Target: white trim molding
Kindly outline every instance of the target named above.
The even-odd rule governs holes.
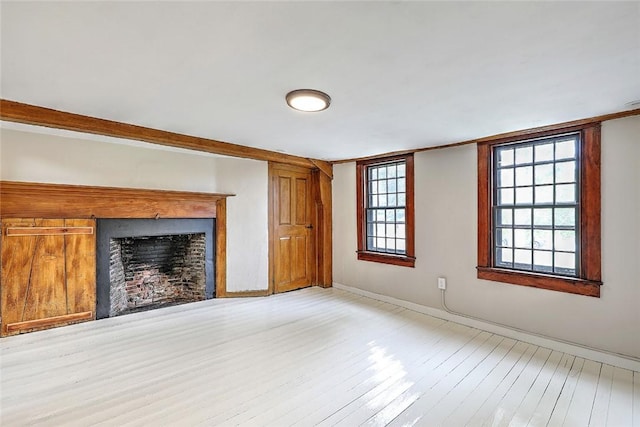
[[[410,302],[334,282],[332,287],[355,294],[396,305],[414,311],[475,328],[539,346],[567,353],[587,359],[631,370],[640,372],[640,359],[630,357],[587,347],[576,343],[570,343],[551,338],[498,325],[485,321],[447,312],[447,311]]]

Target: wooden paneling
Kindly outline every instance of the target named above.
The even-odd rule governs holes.
[[[332,184],[331,177],[327,174],[318,170],[312,176],[312,186],[315,198],[315,217],[316,255],[316,278],[315,283],[324,287],[332,287]]]
[[[583,214],[581,218],[581,251],[582,255],[581,270],[581,277],[597,282],[601,282],[601,150],[600,125],[598,124],[584,129],[582,135],[583,141],[582,146],[581,195],[581,207]]]
[[[29,237],[35,239],[35,251],[31,254],[25,254],[31,265],[28,278],[26,292],[23,301],[18,301],[17,311],[21,316],[20,321],[42,319],[67,314],[66,296],[65,246],[64,237],[47,235]],[[36,226],[62,226],[63,220],[57,220],[45,219],[36,221]],[[11,289],[14,278],[10,274],[3,279],[3,285]],[[15,243],[19,244],[24,237],[6,237],[6,244]],[[3,308],[3,322],[11,323],[4,317],[9,315],[10,310]],[[4,256],[16,256],[8,251]]]
[[[2,264],[0,294],[0,312],[2,316],[2,322],[0,326],[0,335],[5,335],[5,324],[14,323],[22,321],[22,312],[28,291],[34,255],[36,251],[36,244],[39,237],[8,238],[3,231],[2,236],[1,260]],[[16,219],[9,221],[3,221],[3,229],[7,226],[25,226],[34,225],[34,221],[27,219]]]
[[[306,236],[294,236],[292,242],[293,249],[292,254],[292,267],[291,276],[294,281],[304,280],[312,276],[308,270],[309,263],[305,261],[312,255],[308,253],[308,242],[309,238]]]
[[[278,202],[280,206],[286,206],[290,203],[291,197],[291,177],[286,177],[278,176],[279,189],[278,196]],[[291,209],[287,208],[288,209],[279,209],[279,225],[291,225]]]
[[[309,218],[310,212],[309,206],[310,184],[309,186],[310,179],[302,178],[296,178],[295,183],[296,194],[295,199],[295,205],[292,206],[295,217],[295,224],[306,226],[312,223]]]
[[[227,227],[226,198],[219,198],[216,203],[216,245],[215,249],[216,263],[215,267],[216,271],[215,275],[216,281],[216,297],[223,297],[227,296],[226,285],[227,247]]]
[[[96,296],[95,287],[88,287],[87,284],[96,283],[96,268],[88,269],[87,266],[95,265],[96,255],[96,245],[93,237],[88,238],[84,235],[65,235],[66,266],[65,264],[67,295],[67,305],[69,313],[76,313],[84,311],[93,311],[96,304]],[[64,224],[71,227],[81,227],[89,223],[93,224],[96,221],[81,219],[67,219]]]
[[[67,324],[74,322],[89,320],[93,319],[94,315],[92,311],[84,312],[58,316],[35,320],[19,322],[7,324],[6,329],[9,335],[21,332],[32,331]]]
[[[223,297],[226,293],[226,197],[231,195],[223,194],[154,190],[31,183],[0,181],[0,217],[7,218],[13,216],[51,218],[216,218],[216,297]],[[25,234],[34,236],[45,234],[67,236],[67,245],[82,245],[82,240],[74,239],[72,234],[92,232],[92,227],[77,226],[78,222],[67,222],[65,227],[46,227],[34,228],[31,220],[24,223],[16,223],[9,228],[9,235]],[[94,250],[84,246],[81,251],[87,256],[95,256]],[[70,303],[75,304],[79,294],[73,289]],[[80,261],[75,259],[68,262],[75,263]]]
[[[6,229],[6,236],[26,236],[49,235],[72,235],[93,234],[94,232],[93,227],[11,227]]]
[[[331,162],[324,161],[313,159],[309,159],[318,169],[318,170],[326,176],[329,180],[333,180],[333,167]]]
[[[491,247],[492,243],[491,226],[491,208],[490,203],[491,199],[490,186],[491,180],[490,175],[490,146],[486,144],[479,144],[477,147],[477,160],[478,164],[477,171],[477,191],[478,219],[477,254],[478,266],[487,267],[491,265]]]
[[[289,285],[293,281],[292,272],[292,266],[295,261],[293,260],[294,252],[292,249],[292,238],[289,236],[278,237],[277,262],[275,273],[276,293],[279,289]]]
[[[54,128],[142,141],[162,145],[245,158],[285,163],[310,168],[315,167],[315,163],[309,159],[301,157],[214,140],[170,132],[77,114],[6,100],[0,100],[0,119],[7,121]],[[324,166],[325,162],[315,160]]]
[[[258,290],[240,291],[228,291],[225,293],[225,297],[231,297],[235,298],[242,297],[262,297],[271,295],[270,290],[266,289],[262,290]]]
[[[0,217],[13,217],[11,216],[50,218],[209,218],[216,217],[216,201],[230,195],[206,193],[103,187],[0,181],[0,196],[2,200],[0,207]]]
[[[1,336],[82,320],[93,319],[95,307],[95,233],[75,234],[34,234],[7,235],[7,230],[13,228],[48,228],[59,229],[80,227],[94,229],[96,221],[88,219],[19,219],[3,218],[2,223],[2,286],[0,292],[0,302],[2,317],[0,332]],[[81,316],[74,316],[79,313],[86,313]]]

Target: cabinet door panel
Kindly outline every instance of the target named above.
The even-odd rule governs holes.
[[[96,252],[95,233],[91,235],[65,235],[66,259],[66,271],[67,299],[68,313],[91,312],[95,312],[96,284]],[[93,220],[75,219],[69,219],[64,221],[67,227],[94,227],[95,222]]]
[[[95,221],[83,219],[79,220],[49,219],[22,219],[2,219],[2,286],[0,292],[0,304],[2,319],[0,332],[2,336],[94,318],[95,296]]]

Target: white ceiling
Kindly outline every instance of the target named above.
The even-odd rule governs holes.
[[[13,2],[1,1],[1,97],[35,105],[298,155],[331,160],[358,157],[405,149],[445,144],[511,131],[631,109],[629,103],[640,99],[640,2],[314,2],[300,1],[278,2]],[[283,99],[288,90],[311,87],[331,94],[332,107],[320,113],[299,113],[288,108]]]

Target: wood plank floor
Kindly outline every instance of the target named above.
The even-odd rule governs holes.
[[[0,343],[0,425],[91,426],[199,426],[232,425],[263,426],[315,425],[534,426],[640,426],[640,373],[606,365],[432,317],[336,289],[312,288],[264,298],[226,299],[206,301],[2,339]]]

